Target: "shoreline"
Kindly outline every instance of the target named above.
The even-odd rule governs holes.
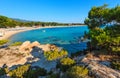
[[[7,40],[12,36],[18,33],[27,31],[32,30],[38,29],[40,28],[28,27],[20,27],[19,29],[15,28],[4,29],[0,29],[0,31],[2,31],[4,33],[2,37],[0,37],[0,40]]]
[[[66,27],[77,27],[88,26],[86,25],[71,25],[69,26],[51,26],[39,27],[42,28],[53,28]]]
[[[75,27],[79,26],[77,27],[82,26],[87,26],[85,25],[73,25],[69,26],[49,26],[34,28],[36,27],[23,27],[15,28],[11,28],[5,29],[7,28],[1,29],[0,30],[0,31],[4,32],[4,34],[1,38],[0,36],[0,40],[4,40],[8,39],[12,36],[19,33],[27,31],[39,29],[48,28],[53,28],[66,27]]]

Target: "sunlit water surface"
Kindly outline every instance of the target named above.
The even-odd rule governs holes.
[[[61,27],[57,28],[59,27],[55,28],[44,28],[33,30],[23,32],[13,35],[10,39],[11,43],[12,42],[20,41],[23,42],[28,40],[32,42],[35,41],[41,42],[39,43],[41,44],[54,44],[58,46],[62,47],[68,51],[70,53],[76,52],[80,50],[86,49],[86,42],[81,42],[80,39],[84,34],[85,31],[89,31],[88,30],[87,26],[76,26],[72,27]]]

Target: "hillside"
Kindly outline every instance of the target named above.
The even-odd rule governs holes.
[[[52,22],[48,22],[34,21],[27,20],[16,18],[11,18],[4,16],[0,15],[0,28],[14,27],[17,26],[64,26],[68,25],[66,26],[71,25],[85,25],[81,23],[64,23]]]

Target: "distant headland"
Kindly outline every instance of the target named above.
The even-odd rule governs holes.
[[[33,27],[34,26],[38,27],[41,26],[39,27],[52,26],[65,26],[78,25],[86,25],[82,23],[65,23],[51,22],[46,22],[36,21],[32,21],[26,20],[15,18],[11,18],[4,16],[0,15],[0,20],[1,18],[0,23],[0,28],[9,28],[18,26],[23,27]]]

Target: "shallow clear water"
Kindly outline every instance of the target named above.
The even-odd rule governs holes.
[[[69,53],[74,52],[85,49],[86,47],[86,42],[80,42],[80,38],[83,36],[85,31],[89,31],[88,30],[87,26],[77,26],[73,27],[68,27],[52,28],[45,28],[33,30],[28,31],[19,33],[12,36],[10,39],[11,42],[21,41],[23,42],[27,40],[32,41],[30,42],[37,41],[41,43],[41,44],[45,44],[49,43],[52,44],[56,44],[58,46],[62,47],[67,50],[68,50]]]

